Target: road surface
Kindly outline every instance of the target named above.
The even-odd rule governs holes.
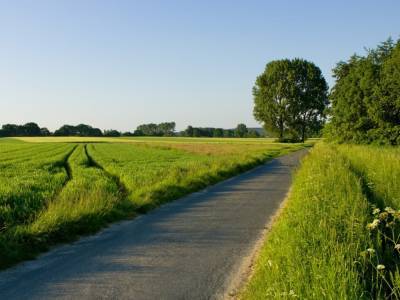
[[[307,150],[302,150],[286,156],[280,157],[254,169],[201,191],[165,205],[145,215],[113,225],[94,236],[82,238],[73,244],[58,247],[41,256],[36,260],[23,263],[0,273],[0,299],[51,299],[56,298],[73,299],[221,299],[227,293],[233,278],[238,273],[244,258],[250,254],[269,220],[279,207],[290,187],[292,171]]]

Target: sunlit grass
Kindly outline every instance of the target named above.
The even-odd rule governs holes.
[[[97,163],[110,173],[119,178],[129,191],[129,199],[140,209],[147,209],[219,181],[258,164],[270,158],[303,148],[302,144],[282,145],[252,145],[210,144],[162,144],[155,143],[136,146],[121,144],[92,144],[88,147],[90,154]]]
[[[384,299],[400,295],[399,273],[392,264],[381,270],[384,262],[396,263],[399,259],[391,256],[399,254],[394,248],[389,249],[380,243],[382,232],[374,236],[366,226],[374,217],[371,212],[376,204],[384,211],[384,207],[392,205],[398,209],[400,202],[400,169],[399,148],[385,147],[345,145],[336,145],[320,143],[310,153],[295,176],[293,187],[286,206],[268,235],[256,264],[254,274],[241,294],[242,299],[284,299],[296,297],[302,299]],[[370,262],[365,260],[365,253],[376,253],[377,258]],[[393,237],[400,236],[400,232],[393,232]],[[380,249],[385,249],[388,253],[380,253]],[[390,245],[397,244],[395,239]]]
[[[292,190],[288,200],[287,205],[270,232],[257,262],[254,275],[243,293],[242,298],[247,299],[285,299],[293,296],[302,299],[358,299],[362,296],[363,288],[360,283],[356,267],[354,263],[358,257],[358,253],[367,246],[368,235],[365,229],[368,217],[368,203],[363,194],[359,178],[351,172],[349,163],[335,151],[326,145],[319,144],[303,162],[301,167],[296,175]]]
[[[392,206],[393,208],[400,209],[400,147],[359,146],[349,145],[342,145],[338,147],[339,151],[348,157],[355,168],[364,179],[369,191],[374,194],[375,200],[387,206]]]
[[[109,222],[144,212],[161,204],[202,188],[248,169],[270,158],[303,148],[304,144],[279,144],[268,142],[252,142],[244,141],[210,143],[202,142],[184,143],[166,138],[145,139],[141,142],[117,143],[97,143],[98,139],[86,139],[56,138],[57,143],[38,143],[0,141],[0,176],[3,180],[0,184],[0,219],[3,225],[0,230],[0,267],[4,267],[23,259],[29,258],[57,242],[70,240],[81,234],[90,233],[100,228]]]

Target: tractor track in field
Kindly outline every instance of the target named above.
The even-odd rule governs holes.
[[[77,145],[76,145],[68,152],[60,163],[55,165],[55,167],[60,167],[64,169],[66,173],[67,177],[59,189],[53,196],[52,199],[52,201],[56,199],[61,193],[65,187],[72,179],[73,178],[71,166],[70,166],[69,162],[68,162],[72,154],[73,154],[77,147]]]
[[[102,170],[106,176],[112,180],[117,185],[120,195],[121,198],[126,198],[129,193],[128,189],[127,188],[120,178],[120,177],[116,175],[109,172],[102,166],[89,154],[88,148],[86,143],[84,146],[85,155],[88,157],[89,166]]]
[[[72,148],[72,149],[66,156],[64,159],[62,166],[63,166],[65,170],[67,175],[67,179],[64,184],[63,186],[65,186],[71,179],[72,181],[72,170],[70,165],[68,161],[71,156],[76,149],[77,147],[77,145]]]

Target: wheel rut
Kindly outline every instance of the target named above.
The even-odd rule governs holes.
[[[109,172],[93,158],[89,152],[87,143],[84,146],[85,155],[86,155],[88,159],[88,163],[90,167],[98,168],[99,169],[109,178],[117,185],[120,195],[121,198],[125,198],[128,196],[129,192],[127,188],[122,181],[119,176],[116,175]]]
[[[63,166],[65,170],[67,175],[67,179],[64,184],[64,187],[68,182],[68,181],[72,180],[72,170],[70,165],[68,161],[71,156],[76,149],[77,147],[77,145],[75,145],[72,149],[65,157],[63,161]]]

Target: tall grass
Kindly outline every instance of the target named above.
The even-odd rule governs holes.
[[[269,234],[256,265],[254,274],[242,295],[243,299],[283,299],[294,297],[301,299],[359,299],[367,296],[362,285],[356,263],[359,259],[359,253],[368,247],[369,237],[365,229],[368,220],[369,208],[368,203],[363,193],[360,179],[352,172],[349,162],[328,145],[318,144],[304,160],[300,169],[296,175],[291,193],[286,206]]]
[[[398,299],[400,295],[400,211],[387,207],[400,208],[400,148],[352,145],[336,145],[320,143],[316,146],[305,160],[295,176],[292,192],[287,201],[287,205],[267,238],[256,265],[254,275],[241,295],[245,299],[275,299],[297,297],[303,299]]]
[[[353,167],[353,171],[360,176],[364,186],[364,191],[373,209],[369,215],[371,222],[368,228],[371,239],[371,243],[368,250],[362,253],[363,268],[362,270],[365,287],[374,298],[385,298],[400,299],[400,220],[400,206],[400,148],[395,147],[362,146],[348,145],[338,146],[338,151],[347,157],[350,161]]]
[[[370,193],[372,193],[375,199],[369,199],[372,201],[377,201],[377,203],[386,206],[391,206],[396,209],[400,208],[400,147],[389,147],[349,145],[342,145],[338,146],[338,150],[350,160],[354,168],[365,181]]]

